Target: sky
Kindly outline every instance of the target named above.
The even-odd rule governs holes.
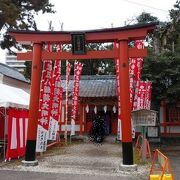
[[[50,3],[54,4],[54,10],[57,12],[54,14],[43,14],[39,13],[35,18],[37,23],[37,29],[47,31],[49,26],[47,22],[52,21],[52,25],[56,31],[61,30],[61,26],[63,22],[63,31],[83,30],[87,30],[104,28],[119,27],[130,24],[134,23],[133,19],[134,19],[144,11],[150,13],[154,16],[158,17],[162,21],[169,21],[168,13],[169,15],[168,10],[172,9],[174,4],[175,4],[176,0],[50,0]],[[0,49],[0,62],[5,63],[5,52]]]
[[[124,26],[126,22],[126,24],[132,24],[134,19],[140,14],[144,11],[150,13],[154,16],[158,17],[162,21],[169,21],[168,14],[168,10],[172,9],[174,4],[175,4],[176,0],[50,0],[50,4],[51,3],[55,5],[54,9],[56,10],[56,14],[39,14],[36,18],[38,29],[43,30],[48,30],[48,22],[52,20],[52,25],[54,28],[54,30],[61,30],[61,25],[63,22],[63,30],[67,31],[72,30],[85,30],[116,27]]]

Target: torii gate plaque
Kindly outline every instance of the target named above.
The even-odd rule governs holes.
[[[52,31],[48,32],[42,31],[22,31],[10,30],[9,34],[15,38],[18,43],[25,44],[33,44],[33,48],[32,52],[22,53],[17,53],[17,59],[22,60],[32,60],[32,69],[31,86],[30,97],[29,114],[28,129],[26,149],[25,162],[30,163],[37,162],[35,153],[38,116],[39,96],[40,91],[41,67],[41,61],[44,60],[60,59],[62,60],[69,59],[67,60],[80,59],[113,59],[118,58],[120,59],[120,63],[119,67],[120,71],[120,99],[121,103],[122,125],[122,143],[123,161],[123,165],[133,165],[133,150],[131,128],[130,102],[129,83],[129,69],[128,58],[139,57],[146,57],[147,52],[146,49],[142,49],[132,48],[128,47],[128,42],[134,40],[141,39],[145,39],[146,35],[154,30],[156,23],[149,23],[145,24],[141,24],[122,27],[108,29],[104,29],[84,31],[83,32],[79,31],[75,32],[59,31],[58,32]],[[71,35],[74,34],[79,34],[77,33],[85,34],[86,39],[86,43],[94,43],[115,42],[119,43],[119,48],[111,50],[103,51],[88,51],[84,54],[73,54],[70,52],[50,52],[42,51],[42,43],[52,43],[71,44]]]

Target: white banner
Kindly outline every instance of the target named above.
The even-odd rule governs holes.
[[[50,117],[49,126],[48,135],[48,139],[51,140],[56,140],[56,137],[58,129],[58,121],[56,120],[52,117]]]
[[[117,140],[121,141],[122,139],[122,134],[121,125],[121,121],[122,120],[118,119],[118,123],[117,136]]]
[[[75,122],[72,118],[71,123],[71,133],[70,131],[71,135],[71,136],[75,135]]]
[[[37,134],[36,148],[36,152],[42,152],[46,151],[47,143],[48,130],[45,129],[40,125],[38,123]]]

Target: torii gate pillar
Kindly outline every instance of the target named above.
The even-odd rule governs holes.
[[[119,66],[120,80],[120,93],[121,111],[121,115],[122,119],[121,123],[122,135],[122,143],[123,165],[133,165],[133,152],[132,137],[131,116],[130,104],[129,81],[129,72],[128,53],[128,41],[126,40],[121,40],[119,43],[119,56],[120,62]]]
[[[37,129],[38,119],[39,105],[40,85],[42,69],[42,67],[41,63],[42,63],[41,59],[42,47],[41,43],[34,43],[33,46],[32,68],[31,83],[30,95],[29,114],[28,124],[27,141],[26,146],[25,161],[22,162],[26,165],[37,165],[38,163],[38,161],[36,159],[36,143]]]

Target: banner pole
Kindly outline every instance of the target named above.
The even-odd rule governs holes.
[[[64,135],[65,141],[65,145],[67,145],[67,128],[68,114],[68,72],[67,71],[68,67],[67,69],[68,64],[68,60],[66,60],[66,106],[65,110],[66,108],[65,117],[65,130]]]
[[[4,156],[3,157],[5,161],[6,147],[6,136],[7,124],[9,124],[5,121],[9,120],[7,118],[7,110],[5,106],[4,111]]]

